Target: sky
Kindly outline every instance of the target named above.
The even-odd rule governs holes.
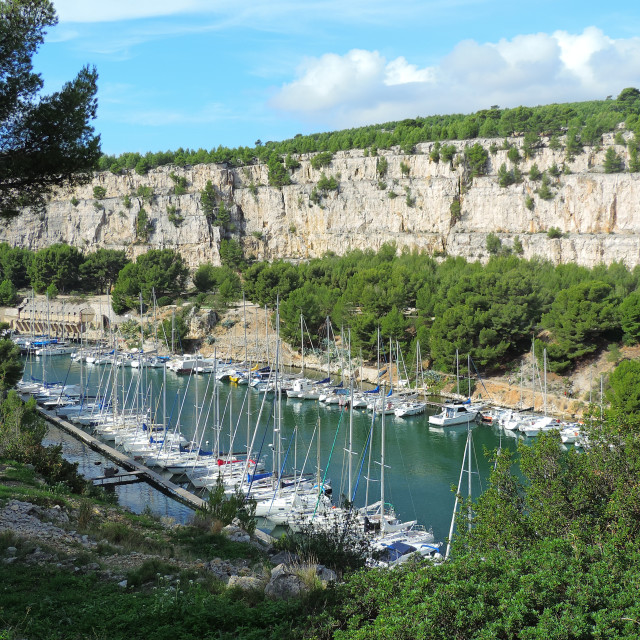
[[[33,64],[45,81],[45,93],[56,91],[86,64],[98,68],[98,115],[93,125],[101,137],[104,154],[255,145],[255,141],[282,140],[296,136],[435,114],[468,113],[495,105],[510,107],[607,98],[630,86],[640,87],[640,6],[636,0],[618,0],[613,3],[590,0],[393,0],[225,0],[53,0],[60,22],[49,30]]]

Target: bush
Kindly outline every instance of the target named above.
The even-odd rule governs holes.
[[[555,239],[564,237],[563,236],[563,234],[558,227],[550,227],[548,230],[547,235],[550,239]]]
[[[331,164],[333,156],[332,152],[321,152],[312,157],[310,161],[311,166],[316,170]]]
[[[94,186],[93,189],[93,197],[99,200],[104,198],[106,195],[106,190],[104,187],[98,186]]]
[[[16,304],[17,298],[17,293],[16,289],[10,280],[4,279],[0,284],[0,305],[7,306],[12,306]]]
[[[161,307],[164,307],[172,304],[172,298],[168,296],[163,296],[157,299],[157,305]]]

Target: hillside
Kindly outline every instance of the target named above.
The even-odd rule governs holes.
[[[265,162],[237,168],[214,163],[189,166],[160,166],[141,176],[132,170],[96,173],[92,183],[72,191],[59,191],[50,201],[43,215],[27,213],[0,226],[0,241],[35,250],[61,241],[89,251],[99,247],[125,249],[131,258],[151,248],[172,247],[180,251],[192,268],[205,260],[219,264],[222,239],[239,240],[247,255],[262,259],[304,260],[332,251],[340,255],[351,249],[378,249],[384,242],[395,242],[398,249],[416,249],[436,255],[452,255],[475,259],[486,259],[488,233],[496,234],[506,246],[512,246],[517,235],[525,258],[539,256],[557,263],[575,262],[587,266],[623,260],[630,268],[640,263],[640,219],[635,215],[640,197],[640,174],[625,171],[632,159],[626,143],[634,136],[619,131],[617,135],[603,134],[604,146],[585,147],[575,155],[568,156],[563,136],[557,149],[549,137],[540,136],[533,147],[524,149],[524,137],[450,142],[447,153],[437,153],[439,143],[418,143],[408,155],[396,147],[372,155],[369,149],[325,153],[322,167],[317,154],[298,154],[299,167],[289,169],[290,185],[268,186],[273,172]],[[464,152],[472,142],[483,147],[487,161],[477,172]],[[604,172],[607,153],[615,153],[625,172]],[[201,198],[209,180],[213,184],[212,208],[207,209]],[[505,170],[516,182],[503,187]],[[549,183],[546,193],[536,167]],[[223,224],[220,206],[231,218]]]

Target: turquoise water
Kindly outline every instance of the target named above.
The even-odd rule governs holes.
[[[429,427],[427,414],[407,418],[385,417],[385,501],[393,504],[398,515],[405,520],[417,519],[419,523],[432,528],[437,538],[443,539],[448,535],[454,502],[452,487],[458,484],[467,436],[467,425],[444,428]],[[214,428],[216,411],[211,402],[213,383],[213,376],[180,376],[167,371],[166,407],[173,426],[179,421],[180,431],[188,438],[196,438],[212,448],[219,437],[219,450],[229,450],[230,430],[236,433],[232,447],[235,452],[245,452],[248,429],[251,438],[255,429],[254,451],[260,451],[269,469],[272,464],[275,439],[273,433],[273,397],[268,396],[259,420],[263,395],[247,387],[225,382],[219,384],[219,432]],[[348,493],[347,464],[349,413],[335,406],[326,406],[317,402],[282,398],[281,460],[286,470],[303,469],[304,459],[309,456],[304,471],[316,473],[316,460],[320,460],[321,474],[332,480],[334,503]],[[358,506],[378,500],[380,496],[381,417],[377,417],[372,431],[372,415],[364,410],[355,410],[353,420],[352,488],[357,486],[354,503]],[[489,465],[482,451],[504,446],[515,450],[516,440],[502,436],[496,427],[474,423],[472,429],[474,446],[472,492],[476,497],[487,483]],[[55,356],[46,361],[46,380],[79,382],[81,366],[66,356]],[[162,420],[162,369],[149,369],[144,375],[146,393],[157,410],[157,422]],[[119,380],[129,392],[129,404],[135,404],[134,391],[140,372],[127,367],[119,369]],[[89,393],[95,393],[101,376],[106,380],[109,367],[85,367],[85,372],[90,370]],[[42,377],[42,362],[36,359],[26,365],[25,376]],[[203,434],[195,434],[196,412],[208,418]],[[364,450],[371,434],[371,446]],[[320,435],[319,454],[317,438],[318,431]],[[467,478],[465,473],[464,486],[466,492]]]

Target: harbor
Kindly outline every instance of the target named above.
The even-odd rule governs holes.
[[[415,520],[434,531],[435,537],[443,541],[448,535],[454,503],[452,488],[458,481],[466,442],[467,426],[433,427],[428,420],[440,407],[430,405],[424,414],[403,418],[386,416],[385,502],[391,503],[399,517],[405,520]],[[268,467],[273,465],[276,449],[263,405],[274,402],[275,394],[266,397],[249,387],[227,382],[218,383],[216,391],[219,415],[210,414],[205,428],[196,434],[196,424],[205,425],[197,415],[205,415],[213,392],[212,376],[200,375],[183,376],[167,371],[166,375],[167,415],[172,417],[171,428],[178,426],[187,439],[198,438],[203,448],[210,448],[216,440],[221,451],[242,451],[253,438],[262,443],[256,452]],[[326,405],[317,401],[284,399],[281,408],[281,467],[331,479],[333,504],[339,504],[348,493],[348,459],[347,428],[350,418],[348,408],[338,405]],[[126,473],[136,472],[148,482],[170,496],[170,501],[195,509],[202,505],[207,493],[192,486],[186,478],[150,468],[90,434],[88,429],[77,427],[46,410],[48,418],[90,447],[99,451]],[[381,447],[380,416],[372,425],[373,415],[364,409],[353,410],[352,425],[353,432],[352,451],[359,452],[352,462],[352,488],[355,504],[369,504],[380,498],[380,456]],[[47,380],[63,381],[69,385],[79,383],[81,366],[89,396],[99,392],[100,378],[107,379],[109,367],[91,367],[73,360],[67,355],[47,358],[32,358],[26,363],[25,378],[45,375]],[[472,491],[475,496],[484,488],[491,468],[482,451],[505,447],[515,449],[517,437],[508,437],[496,427],[473,422],[471,427],[474,431],[475,452]],[[144,374],[155,408],[160,405],[163,369],[145,369]],[[122,389],[131,388],[142,374],[135,367],[118,367]],[[277,535],[282,529],[262,520],[259,529]],[[122,488],[135,492],[141,484],[133,484]]]

